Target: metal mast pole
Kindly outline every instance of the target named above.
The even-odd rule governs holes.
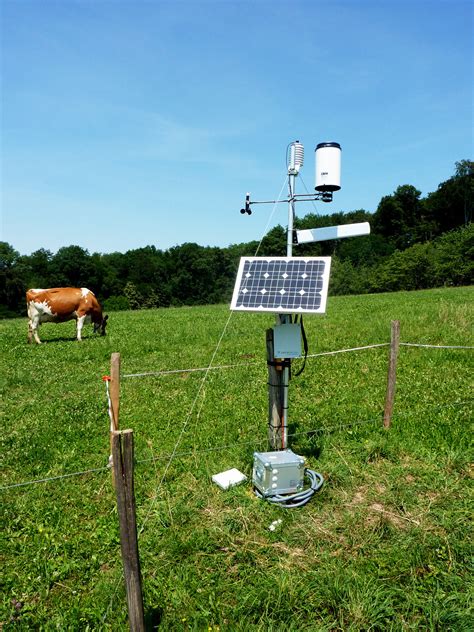
[[[290,172],[288,185],[289,191],[288,220],[287,243],[287,256],[290,257],[292,256],[293,244],[293,227],[295,212],[295,202],[294,198],[295,184],[295,175]]]
[[[287,256],[291,258],[293,247],[293,227],[295,211],[294,190],[295,192],[295,174],[290,172],[288,184],[289,192],[288,215],[287,244]],[[290,370],[289,366],[285,366],[283,370],[283,383],[282,381],[283,391],[282,440],[282,448],[285,449],[288,447],[288,398]],[[290,315],[284,314],[280,316],[280,324],[288,323],[290,320]]]

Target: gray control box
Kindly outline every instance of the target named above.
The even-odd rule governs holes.
[[[273,328],[274,338],[274,358],[297,358],[301,357],[301,325],[294,323],[279,324]]]
[[[260,491],[263,496],[268,496],[289,494],[298,492],[302,490],[304,486],[304,480],[305,462],[304,458],[295,454],[289,449],[285,450],[268,452],[254,452],[253,475],[253,485]]]

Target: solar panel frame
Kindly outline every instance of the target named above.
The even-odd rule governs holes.
[[[260,313],[265,312],[285,314],[325,313],[326,308],[329,280],[331,257],[241,257],[230,307],[231,311],[247,311]]]

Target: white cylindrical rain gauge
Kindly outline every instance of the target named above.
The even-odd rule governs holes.
[[[316,167],[315,190],[322,192],[332,192],[340,189],[341,153],[341,148],[339,143],[333,142],[324,142],[317,145],[315,151],[315,157]]]

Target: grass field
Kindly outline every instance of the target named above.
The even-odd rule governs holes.
[[[109,424],[103,375],[109,372],[111,352],[121,352],[122,375],[210,366],[243,365],[209,371],[122,378],[120,427],[134,429],[137,516],[146,616],[149,629],[247,631],[417,630],[464,631],[473,630],[471,545],[472,489],[472,350],[401,347],[394,415],[391,430],[382,429],[388,347],[308,359],[305,371],[290,382],[290,429],[292,450],[305,456],[309,467],[325,475],[325,488],[304,508],[286,511],[256,498],[249,483],[224,492],[210,481],[211,475],[235,466],[251,478],[252,452],[267,449],[267,372],[265,360],[265,329],[274,323],[272,315],[230,314],[226,305],[111,314],[107,338],[94,337],[89,328],[82,343],[74,341],[74,324],[44,325],[39,332],[45,345],[26,345],[26,318],[0,322],[2,361],[2,596],[0,623],[1,630],[128,630],[115,500],[108,469]],[[402,342],[473,346],[473,288],[330,298],[326,316],[305,319],[311,354],[390,341],[390,320],[400,319]],[[16,487],[11,485],[95,469],[99,471]],[[273,533],[268,527],[276,518],[283,521]]]

